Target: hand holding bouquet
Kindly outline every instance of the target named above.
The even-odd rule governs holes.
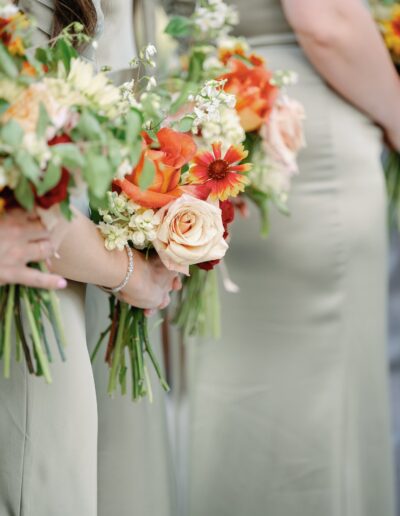
[[[73,215],[71,199],[85,191],[93,204],[101,207],[115,173],[125,166],[126,161],[135,161],[140,152],[140,115],[124,101],[118,89],[111,85],[104,74],[95,72],[92,66],[79,58],[74,45],[89,44],[80,24],[74,24],[66,29],[54,40],[52,48],[38,48],[33,58],[26,53],[32,21],[10,4],[1,4],[0,12],[0,206],[3,211],[18,207],[41,218],[44,225],[55,234],[55,240],[61,241],[68,226],[67,222]],[[17,339],[16,355],[19,360],[23,351],[29,372],[44,376],[46,382],[51,382],[50,363],[52,359],[52,352],[47,343],[45,320],[49,320],[54,331],[61,356],[64,360],[65,339],[56,294],[47,291],[14,285],[0,287],[0,355],[3,359],[5,376],[9,377],[12,352],[12,327],[14,322]],[[43,270],[45,264],[30,264]]]

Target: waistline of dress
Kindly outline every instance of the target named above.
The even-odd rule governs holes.
[[[266,34],[248,37],[247,39],[249,43],[252,47],[274,46],[287,45],[298,45],[298,41],[294,33],[284,33],[282,34],[274,34],[270,35]]]

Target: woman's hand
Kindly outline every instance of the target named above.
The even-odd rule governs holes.
[[[63,278],[58,275],[43,273],[26,265],[31,262],[45,261],[53,256],[54,250],[49,234],[43,227],[40,221],[35,215],[29,214],[21,210],[12,210],[0,218],[0,285],[11,284],[20,284],[32,287],[48,289],[61,289],[66,287],[67,283]]]
[[[136,252],[134,258],[135,269],[127,285],[121,292],[118,297],[123,301],[133,306],[149,310],[166,308],[170,301],[170,292],[181,288],[181,281],[177,273],[168,271],[157,256],[147,259],[140,252]]]

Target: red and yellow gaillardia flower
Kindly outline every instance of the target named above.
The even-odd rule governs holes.
[[[189,172],[189,181],[193,184],[206,185],[210,191],[210,198],[214,200],[218,199],[224,201],[231,197],[236,197],[239,193],[244,191],[245,187],[249,184],[249,179],[243,174],[251,169],[251,164],[239,164],[248,156],[248,151],[244,150],[242,145],[231,146],[223,156],[222,153],[222,143],[214,143],[212,146],[212,152],[206,151],[198,153],[194,159],[194,164]]]
[[[242,57],[246,59],[255,66],[261,66],[265,64],[265,61],[263,57],[257,54],[253,53],[248,54],[248,49],[246,45],[242,41],[238,40],[233,46],[229,48],[223,46],[218,49],[218,58],[224,65],[228,65],[229,61],[236,56]]]
[[[400,61],[400,5],[393,6],[390,19],[382,21],[381,24],[386,45],[396,60]]]

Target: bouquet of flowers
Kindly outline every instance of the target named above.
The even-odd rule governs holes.
[[[392,57],[393,62],[400,74],[400,3],[395,0],[370,0],[371,9],[383,37],[386,45]],[[384,157],[384,164],[389,200],[389,204],[391,215],[398,227],[400,227],[400,155],[397,151],[386,150]]]
[[[245,174],[250,166],[239,163],[248,155],[241,146],[231,146],[223,155],[220,143],[214,143],[211,150],[199,151],[192,135],[164,126],[151,137],[144,131],[140,161],[125,178],[113,180],[113,190],[108,197],[108,208],[99,212],[101,217],[99,228],[104,237],[107,249],[123,249],[127,246],[144,251],[149,255],[156,253],[167,268],[188,276],[195,265],[207,267],[223,257],[228,249],[227,238],[227,227],[232,218],[233,209],[229,198],[235,196],[242,190],[247,181]],[[148,338],[147,322],[143,311],[110,297],[110,326],[100,338],[95,354],[105,335],[109,334],[106,356],[110,369],[108,392],[114,393],[119,384],[124,395],[127,388],[127,357],[129,357],[132,381],[132,398],[136,400],[147,395],[151,396],[151,388],[146,362],[148,356],[164,388],[168,388]],[[139,186],[145,169],[153,169],[153,180],[145,191]],[[204,170],[212,170],[216,181],[211,184],[203,178]],[[222,180],[221,166],[227,166],[227,170]]]
[[[288,214],[287,202],[292,177],[298,172],[297,154],[305,144],[303,133],[304,110],[301,104],[287,95],[285,88],[296,81],[296,75],[289,71],[270,72],[262,57],[252,52],[245,39],[230,37],[230,31],[240,21],[235,7],[226,5],[222,0],[205,0],[198,3],[194,13],[188,18],[177,16],[170,19],[166,32],[180,41],[184,52],[179,69],[169,80],[180,93],[172,107],[181,111],[193,105],[193,113],[185,116],[185,129],[190,129],[199,147],[208,146],[217,140],[220,144],[193,172],[192,183],[209,184],[215,192],[215,173],[210,171],[209,162],[217,160],[219,183],[230,182],[229,172],[236,170],[229,162],[230,155],[221,154],[232,144],[244,146],[245,152],[244,161],[253,165],[242,186],[240,200],[235,203],[243,212],[246,198],[255,203],[261,215],[261,235],[267,237],[269,230],[268,216],[270,203],[274,204],[283,214]],[[214,262],[201,269],[192,267],[191,275],[185,282],[175,321],[187,334],[205,336],[209,334],[219,336],[217,283],[210,270],[219,262]],[[229,278],[224,282],[228,289],[236,290]],[[198,85],[205,81],[207,85],[197,93]],[[225,95],[229,95],[229,102],[224,102]]]
[[[79,58],[74,47],[90,43],[80,24],[73,24],[52,41],[50,48],[38,48],[34,56],[27,53],[33,22],[12,5],[0,3],[0,206],[3,211],[17,206],[40,215],[49,230],[62,233],[63,222],[72,218],[71,199],[85,190],[91,202],[97,206],[104,206],[112,179],[123,171],[128,163],[136,163],[141,153],[141,113],[124,100],[119,89],[114,87],[103,73],[96,73],[92,66]],[[5,377],[9,377],[12,352],[12,328],[14,323],[17,347],[15,352],[18,361],[23,353],[30,373],[43,376],[47,382],[51,382],[50,364],[53,355],[46,338],[45,319],[49,320],[55,335],[60,355],[64,359],[65,338],[57,297],[54,293],[16,285],[8,285],[0,288],[0,356],[3,360]],[[45,264],[32,264],[32,267],[44,268]]]

